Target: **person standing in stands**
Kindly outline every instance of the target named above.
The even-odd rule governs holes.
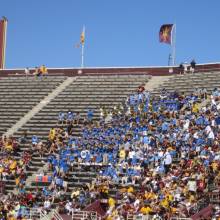
[[[190,73],[194,73],[196,65],[196,63],[194,59],[193,59],[190,64]]]
[[[164,159],[164,163],[165,173],[166,175],[169,171],[172,163],[172,158],[170,154],[169,150],[165,150],[164,153],[164,157],[163,155]]]
[[[45,75],[45,78],[48,73],[48,71],[45,65],[42,65],[40,68],[40,70],[42,74],[43,78]]]
[[[184,62],[183,65],[183,72],[185,75],[188,71],[188,66],[189,66],[187,62]]]
[[[184,67],[182,62],[179,66],[180,75],[181,73],[182,75],[184,71]]]
[[[35,67],[35,70],[33,74],[36,78],[40,78],[41,80],[42,74],[42,69],[37,67]]]
[[[39,70],[38,67],[35,67],[35,71],[34,69],[33,75],[37,77],[38,75]]]
[[[28,67],[27,66],[24,70],[26,78],[28,75],[30,75],[30,71]]]

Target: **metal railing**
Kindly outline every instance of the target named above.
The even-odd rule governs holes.
[[[163,217],[161,217],[157,215],[158,216],[150,215],[141,215],[143,214],[139,215],[134,215],[130,214],[128,215],[126,220],[151,220],[155,219],[159,220],[163,220]],[[177,217],[173,217],[169,218],[169,220],[192,220],[191,218]]]
[[[193,220],[191,218],[187,218],[177,217],[171,217],[170,220]]]
[[[53,210],[52,217],[56,220],[63,220],[63,219],[57,211],[58,210]]]
[[[42,209],[40,212],[40,220],[50,220],[49,215],[50,214],[45,213]]]
[[[216,192],[211,192],[209,196],[210,202],[212,204],[220,204],[220,191]]]
[[[152,215],[145,215],[139,214],[141,215],[135,215],[129,214],[128,213],[127,218],[126,220],[150,220],[154,219],[154,216]],[[158,216],[156,219],[158,220],[162,220],[162,218]]]
[[[50,219],[59,220],[63,220],[63,219],[57,211],[58,210],[54,209],[52,210],[48,213],[45,213],[44,210],[41,210],[40,215],[40,220],[52,220]]]
[[[98,216],[97,212],[81,211],[73,211],[72,214],[72,219],[75,220],[89,220],[87,219],[96,220],[101,220],[101,217]]]

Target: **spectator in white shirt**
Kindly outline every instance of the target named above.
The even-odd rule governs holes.
[[[210,134],[208,133],[212,130],[210,126],[211,125],[207,125],[205,129],[206,134]]]
[[[189,191],[193,193],[196,193],[197,189],[197,184],[195,178],[192,178],[188,181],[187,186]]]
[[[72,208],[72,202],[68,201],[67,202],[65,206],[66,211],[67,209],[67,214],[70,215],[71,214],[73,209]]]
[[[133,158],[135,155],[136,154],[134,150],[130,151],[129,150],[129,155],[128,155],[130,159],[134,159]]]
[[[44,203],[44,208],[46,211],[50,211],[49,210],[51,206],[50,200],[48,199],[46,199]]]
[[[30,75],[30,71],[28,67],[26,67],[24,71],[27,78],[28,75]]]
[[[165,173],[167,174],[169,172],[172,162],[172,158],[168,150],[167,150],[164,155],[164,163]]]

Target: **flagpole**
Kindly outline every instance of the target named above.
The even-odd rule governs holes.
[[[84,44],[82,44],[81,47],[81,66],[83,69],[84,65]]]
[[[7,23],[8,21],[6,17],[3,17],[5,24],[4,22],[5,26],[4,41],[4,50],[3,65],[3,70],[5,67],[5,61],[6,51],[6,47],[7,33]]]
[[[83,29],[81,36],[81,68],[85,67],[84,66],[84,51],[85,37],[85,26],[84,24]]]
[[[172,62],[173,66],[176,65],[176,24],[174,24],[172,32]]]

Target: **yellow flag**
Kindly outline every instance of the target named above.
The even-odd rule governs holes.
[[[83,27],[83,30],[80,37],[80,43],[84,45],[85,41],[85,27]]]

